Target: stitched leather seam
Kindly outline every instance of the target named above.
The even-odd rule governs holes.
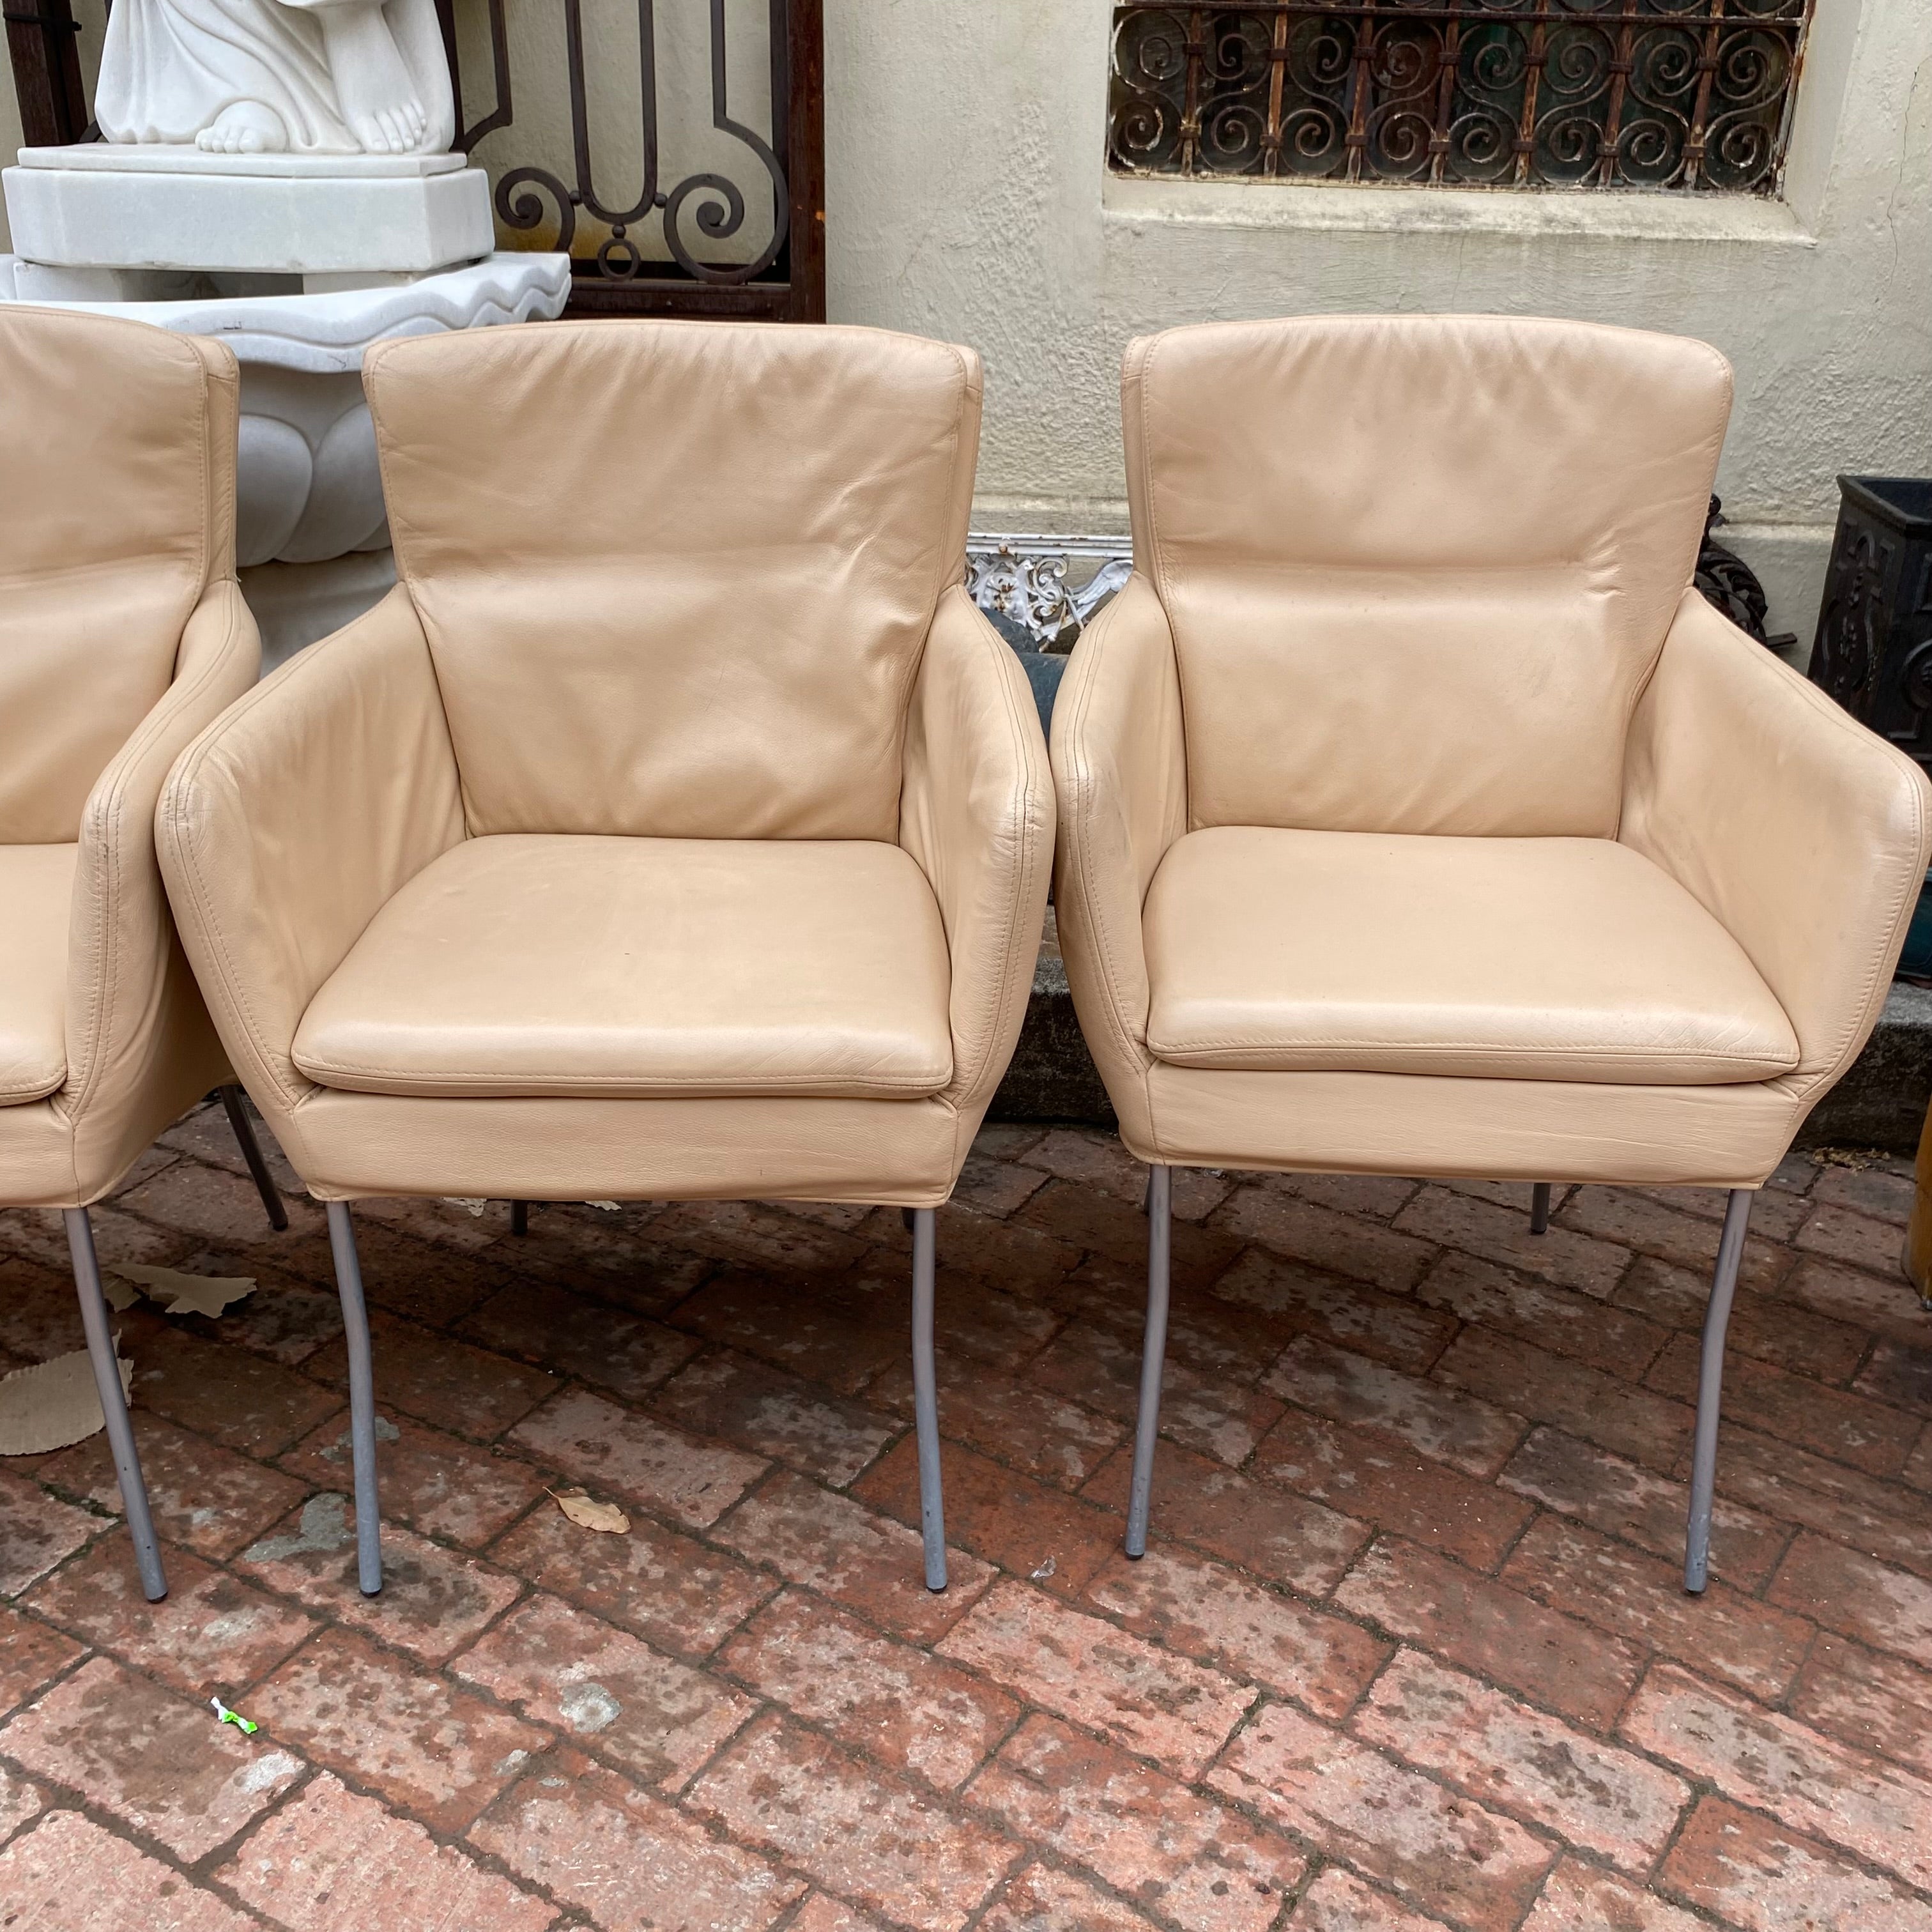
[[[1705,610],[1724,633],[1748,646],[1753,662],[1784,686],[1815,719],[1858,747],[1862,756],[1869,756],[1874,743],[1907,784],[1916,832],[1915,852],[1924,852],[1927,831],[1925,794],[1910,761],[1849,716],[1810,682],[1756,646],[1725,616],[1701,598],[1701,593],[1688,589],[1678,606],[1678,619],[1687,608],[1701,616]],[[1891,956],[1910,919],[1924,875],[1924,866],[1917,864],[1902,878],[1892,919],[1864,966],[1862,992],[1821,1066],[1804,1072],[1802,1040],[1800,1064],[1792,1072],[1804,1083],[1796,1090],[1796,1097],[1808,1108],[1843,1075],[1861,1034],[1875,1022],[1881,962]],[[1689,600],[1698,597],[1702,610]]]
[[[66,1069],[63,1066],[61,1075],[50,1084],[39,1082],[22,1086],[0,1085],[0,1105],[28,1104],[50,1097],[60,1091],[65,1084]]]
[[[1914,850],[1919,860],[1901,880],[1893,918],[1864,965],[1862,994],[1841,1031],[1831,1057],[1816,1078],[1822,1084],[1834,1083],[1844,1070],[1868,1014],[1873,1014],[1882,994],[1879,985],[1881,962],[1894,954],[1912,914],[1923,878],[1927,829],[1925,792],[1909,760],[1879,740],[1882,753],[1906,768],[1898,774],[1906,782],[1915,832]],[[1782,678],[1816,716],[1865,751],[1874,742],[1874,735],[1788,666],[1773,658],[1768,667]],[[1728,626],[1730,620],[1714,610],[1712,614]],[[1738,637],[1748,644],[1751,641],[1738,631]]]
[[[264,1025],[249,997],[244,976],[237,974],[227,936],[215,916],[200,854],[184,804],[202,768],[225,736],[286,682],[292,686],[326,660],[313,646],[239,698],[190,748],[184,766],[173,775],[163,792],[161,814],[172,845],[188,876],[203,931],[211,938],[220,958],[223,981],[232,1006],[244,1016],[252,1045],[272,1088],[292,1112],[305,1094],[292,1090],[278,1070]],[[345,629],[367,622],[371,611]]]
[[[1814,1076],[1812,1084],[1802,1090],[1800,1098],[1825,1091],[1841,1076],[1852,1058],[1856,1046],[1874,1024],[1884,995],[1880,971],[1882,962],[1896,956],[1916,908],[1918,895],[1924,876],[1924,858],[1926,846],[1926,820],[1923,788],[1914,784],[1910,788],[1916,833],[1915,849],[1921,860],[1904,879],[1892,920],[1864,965],[1862,994],[1840,1036],[1832,1058]]]
[[[1695,593],[1694,576],[1697,551],[1693,550],[1685,584],[1640,676],[1636,680],[1622,718],[1623,768],[1628,772],[1629,738],[1636,712],[1653,681],[1684,605],[1684,596]],[[1717,365],[1725,388],[1724,412],[1706,446],[1708,460],[1700,501],[1709,498],[1721,457],[1735,397],[1735,375],[1726,358],[1709,345],[1701,344]],[[1628,784],[1619,788],[1616,821],[1610,836],[1620,838],[1628,796]]]
[[[1154,472],[1151,413],[1154,372],[1157,356],[1168,338],[1164,334],[1153,339],[1142,361],[1138,377],[1142,491],[1146,506],[1153,575],[1150,584],[1160,609],[1174,670],[1184,764],[1182,820],[1184,833],[1194,824],[1191,795],[1191,769],[1186,730],[1186,682],[1178,644],[1168,613],[1168,596],[1174,575],[1159,536],[1158,508]],[[1137,1057],[1151,1142],[1156,1152],[1162,1150],[1158,1127],[1154,1120],[1150,1058],[1144,1045]],[[1137,925],[1144,919],[1144,892],[1136,914]],[[1138,933],[1144,972],[1144,926]]]
[[[111,814],[104,854],[117,856],[124,850],[123,824],[126,796],[135,766],[179,716],[225,670],[235,640],[241,633],[238,606],[245,609],[236,586],[226,611],[226,627],[220,646],[192,685],[173,682],[116,757],[119,768],[104,808]],[[87,1032],[93,1045],[70,1102],[76,1118],[85,1111],[113,1055],[113,1022],[118,1009],[108,995],[118,976],[121,866],[112,862],[106,866],[106,892],[97,904],[94,956],[100,963],[92,988]],[[224,578],[209,586],[202,601],[235,580]],[[202,606],[198,602],[189,622]]]
[[[956,1094],[975,1090],[988,1070],[995,1042],[1005,1024],[1024,963],[1016,965],[1016,955],[1021,951],[1018,913],[1030,893],[1039,848],[1028,801],[1044,774],[1030,770],[1031,749],[1017,705],[1008,664],[989,654],[994,650],[1011,656],[1010,650],[968,599],[980,664],[990,669],[1006,709],[1010,742],[1020,754],[1001,835],[1018,845],[1018,865],[1008,869],[1012,882],[996,934],[999,969],[991,993],[991,1010],[977,1058],[969,1076],[962,1078],[956,1067],[949,1088]]]
[[[78,1119],[98,1082],[100,1069],[108,1061],[112,1039],[100,1038],[102,1007],[112,1010],[106,992],[116,969],[112,956],[113,908],[118,902],[118,869],[110,867],[106,904],[95,904],[94,956],[105,969],[97,974],[88,1006],[87,1036],[92,1050],[82,1068],[81,1086],[70,1100],[70,1129],[77,1130]],[[197,435],[202,502],[195,553],[194,594],[182,621],[182,634],[207,594],[213,518],[214,470],[209,391],[212,376],[196,349],[183,345],[195,364]],[[130,747],[151,737],[155,717],[166,708],[176,681],[171,673],[169,686],[122,748],[115,762],[126,760]],[[122,807],[122,786],[112,794],[110,850],[120,850],[119,820]],[[79,1151],[77,1144],[70,1144],[76,1192],[79,1192]],[[74,1070],[70,1065],[63,1086],[73,1078]],[[178,667],[181,641],[177,638],[175,658]],[[85,830],[88,808],[82,807],[82,827]]]
[[[942,344],[957,364],[959,382],[950,428],[950,458],[952,479],[946,495],[946,537],[941,546],[918,650],[911,652],[900,677],[894,712],[898,721],[901,780],[898,812],[903,813],[904,746],[908,727],[908,718],[941,598],[949,586],[946,577],[950,562],[950,535],[962,482],[969,499],[974,478],[959,476],[959,455],[964,401],[973,392],[970,370],[964,356],[956,344]]]
[[[1371,1050],[1396,1052],[1445,1051],[1498,1057],[1604,1058],[1726,1060],[1745,1064],[1763,1064],[1772,1057],[1764,1054],[1709,1048],[1646,1047],[1640,1043],[1614,1046],[1491,1043],[1466,1038],[1402,1040],[1387,1037],[1293,1037],[1276,1040],[1210,1039],[1166,1047],[1156,1042],[1150,1034],[1148,1045],[1154,1053],[1239,1051],[1258,1053]],[[1794,1060],[1781,1071],[1790,1071],[1798,1064]]]
[[[222,984],[232,1006],[242,1016],[252,1046],[273,1090],[292,1108],[296,1096],[281,1076],[267,1043],[267,1032],[250,1000],[244,976],[237,973],[228,940],[216,916],[194,832],[183,812],[180,794],[193,784],[213,741],[197,754],[164,796],[164,816],[170,842],[186,873],[202,932],[211,939],[218,955]]]
[[[1089,711],[1106,664],[1106,649],[1114,617],[1130,586],[1124,586],[1083,640],[1080,649],[1091,650],[1094,658],[1080,688],[1072,730],[1073,806],[1069,829],[1070,866],[1103,968],[1100,996],[1103,1015],[1140,1083],[1154,1144],[1159,1150],[1159,1136],[1154,1122],[1150,1058],[1130,1026],[1118,1000],[1118,950],[1084,848],[1090,814],[1098,788],[1086,748],[1085,734]],[[1132,842],[1129,837],[1128,863],[1132,865]]]
[[[387,1080],[404,1092],[434,1097],[436,1090],[455,1086],[525,1097],[572,1097],[554,1091],[560,1085],[647,1096],[658,1090],[700,1090],[725,1096],[780,1097],[796,1089],[841,1093],[861,1098],[880,1088],[915,1098],[934,1098],[945,1090],[945,1082],[878,1077],[786,1076],[767,1081],[748,1079],[740,1084],[724,1078],[653,1076],[644,1078],[593,1075],[515,1077],[455,1072],[412,1075],[391,1069],[325,1061],[310,1054],[298,1067],[313,1078],[318,1074]]]
[[[478,836],[470,786],[455,750],[455,728],[449,723],[449,706],[442,688],[430,620],[419,592],[421,583],[400,533],[402,530],[415,534],[406,516],[392,508],[389,514],[393,554],[397,561],[398,580],[421,631],[430,678],[442,713],[457,778],[459,803],[465,838]],[[364,386],[378,447],[379,472],[385,472],[384,456],[393,452],[393,442],[376,403],[375,390],[365,380]]]

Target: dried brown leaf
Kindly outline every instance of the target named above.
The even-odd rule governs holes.
[[[562,1492],[548,1491],[567,1517],[578,1526],[597,1532],[610,1534],[627,1534],[631,1526],[628,1517],[615,1504],[594,1501],[581,1488]]]

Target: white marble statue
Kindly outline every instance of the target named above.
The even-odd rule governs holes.
[[[100,133],[110,143],[193,145],[212,154],[400,154],[445,153],[454,138],[454,104],[434,0],[116,0],[108,21],[94,105]]]

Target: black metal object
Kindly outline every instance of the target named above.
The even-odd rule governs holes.
[[[1172,0],[1120,0],[1114,8],[1108,142],[1110,164],[1119,172],[1478,188],[1647,188],[1774,194],[1782,166],[1792,94],[1813,0],[1225,0],[1219,5],[1174,5]]]
[[[1932,776],[1932,480],[1840,476],[1841,505],[1808,676],[1850,712],[1915,758]]]
[[[248,1114],[243,1088],[232,1082],[218,1089],[232,1130],[272,1227],[277,1232],[287,1230],[287,1213]]]
[[[1710,499],[1705,531],[1694,575],[1694,586],[1734,623],[1759,642],[1780,652],[1796,642],[1796,633],[1767,634],[1768,598],[1758,578],[1743,560],[1714,539],[1713,530],[1724,522],[1720,500],[1714,494]]]
[[[510,245],[548,247],[573,255],[572,313],[713,315],[810,322],[824,320],[822,0],[767,0],[771,126],[763,132],[733,115],[724,0],[709,0],[710,124],[754,157],[770,184],[772,236],[754,259],[733,262],[706,250],[742,232],[750,210],[740,184],[721,173],[666,172],[661,150],[656,0],[604,0],[604,12],[634,8],[638,50],[637,109],[644,170],[635,193],[614,194],[598,177],[588,89],[584,0],[560,0],[549,46],[567,74],[572,155],[570,179],[515,155],[514,76],[503,0],[436,0],[459,105],[460,147],[492,170],[496,221]],[[458,8],[485,8],[490,52],[490,106],[477,120],[468,121],[457,31]],[[668,260],[645,253],[652,232],[660,236]],[[494,136],[490,154],[477,152]]]

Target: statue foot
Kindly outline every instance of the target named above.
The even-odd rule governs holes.
[[[288,147],[287,131],[279,115],[263,104],[247,100],[230,103],[209,125],[196,135],[196,146],[203,151],[225,154],[280,152]]]
[[[328,56],[343,117],[365,152],[377,154],[404,154],[417,151],[428,129],[428,116],[387,22],[380,0],[364,6],[342,6],[328,9],[322,16]]]

